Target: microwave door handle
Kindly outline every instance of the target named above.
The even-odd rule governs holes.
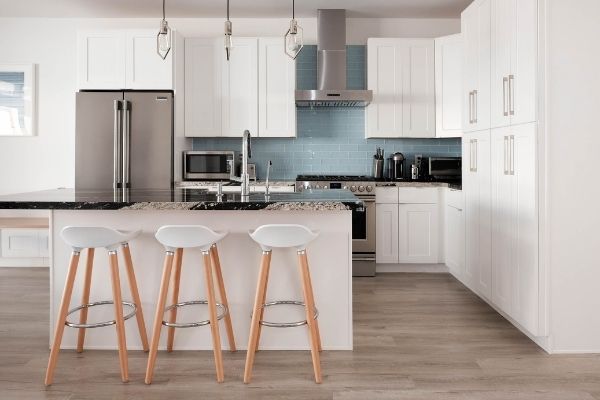
[[[113,155],[113,189],[121,189],[121,176],[122,154],[121,150],[122,134],[122,102],[119,100],[114,100],[114,110]]]
[[[130,119],[131,103],[126,100],[123,103],[124,114],[123,123],[122,148],[122,187],[125,189],[130,187]]]

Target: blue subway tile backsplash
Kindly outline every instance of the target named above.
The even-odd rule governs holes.
[[[297,138],[252,138],[252,162],[256,163],[259,180],[265,177],[267,161],[273,161],[272,174],[273,179],[292,180],[299,174],[371,174],[372,158],[376,147],[382,147],[387,155],[396,152],[402,152],[410,162],[417,153],[426,156],[461,156],[461,140],[456,138],[448,139],[365,139],[365,110],[361,108],[297,108]],[[352,45],[347,47],[347,87],[351,89],[366,89],[366,46]],[[297,59],[297,89],[312,89],[317,87],[317,49],[315,45],[305,46]],[[232,150],[239,151],[241,147],[241,138],[195,138],[193,142],[193,150]]]

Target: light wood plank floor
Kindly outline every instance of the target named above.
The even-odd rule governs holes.
[[[61,353],[53,386],[45,389],[43,382],[48,353],[48,311],[49,289],[47,269],[0,269],[0,400],[53,399],[88,399],[92,400],[117,399],[177,400],[182,399],[250,399],[355,400],[376,399],[431,400],[520,399],[551,400],[600,399],[600,356],[549,356],[453,278],[445,274],[383,274],[375,278],[363,278],[354,280],[355,334],[355,352],[324,352],[322,359],[324,382],[320,386],[313,383],[309,352],[259,352],[256,359],[253,384],[245,386],[242,382],[245,352],[224,353],[226,382],[218,385],[214,379],[213,356],[211,352],[177,352],[159,357],[153,386],[143,384],[146,354],[135,351],[130,352],[130,384],[120,384],[117,352],[87,351],[80,355],[70,350]]]

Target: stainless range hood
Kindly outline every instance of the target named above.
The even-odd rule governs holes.
[[[317,58],[318,88],[314,90],[296,90],[295,95],[297,107],[364,107],[372,101],[372,90],[348,90],[346,86],[346,19],[345,10],[341,9],[318,10],[317,33]]]

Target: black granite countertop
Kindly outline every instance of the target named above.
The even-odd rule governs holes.
[[[263,193],[254,193],[244,200],[239,193],[226,193],[220,198],[215,194],[199,189],[175,189],[131,189],[125,193],[109,190],[92,190],[58,189],[0,196],[0,209],[45,209],[68,210],[274,210],[297,211],[322,211],[363,210],[363,202],[348,190],[309,190],[300,192],[271,194],[267,199]]]

